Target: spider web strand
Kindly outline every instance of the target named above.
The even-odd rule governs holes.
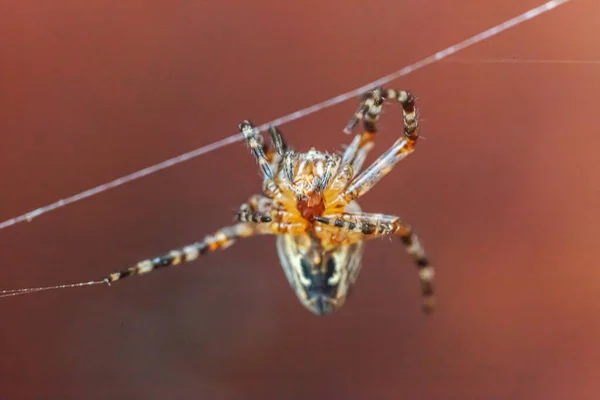
[[[459,59],[444,60],[443,63],[461,64],[554,64],[577,65],[600,65],[600,60],[587,60],[565,59],[527,59],[509,58],[501,59],[503,58],[493,59],[464,59]]]
[[[261,132],[266,131],[270,125],[281,125],[296,120],[356,97],[377,86],[381,86],[424,67],[434,63],[507,30],[572,0],[551,0],[537,7],[449,47],[379,79],[330,99],[266,123],[256,128]],[[0,230],[4,229],[22,222],[28,222],[41,215],[47,213],[141,178],[236,142],[243,140],[243,135],[239,133],[169,159],[122,177],[26,213],[0,223]]]
[[[18,289],[4,290],[0,290],[0,298],[15,296],[30,294],[43,291],[56,290],[89,286],[104,284],[108,284],[106,280],[101,280],[97,281],[93,281],[83,282],[72,284],[67,284],[50,286],[42,287],[30,288]]]

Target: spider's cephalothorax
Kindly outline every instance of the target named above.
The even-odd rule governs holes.
[[[389,173],[395,164],[414,151],[418,136],[418,123],[413,96],[409,92],[378,88],[367,93],[345,130],[349,134],[361,120],[365,130],[357,135],[341,155],[322,153],[313,148],[304,153],[297,153],[288,147],[278,129],[274,127],[269,128],[272,146],[267,145],[257,130],[247,120],[240,124],[240,128],[261,168],[263,176],[263,195],[256,195],[240,206],[237,216],[238,223],[208,236],[202,241],[170,252],[160,257],[143,261],[128,269],[112,274],[105,280],[110,283],[128,276],[146,273],[158,268],[171,266],[196,259],[200,255],[230,246],[238,239],[261,234],[278,234],[277,243],[278,254],[286,276],[301,303],[315,314],[324,315],[340,307],[344,302],[359,273],[365,240],[390,235],[398,236],[414,259],[419,269],[424,310],[429,313],[433,308],[433,269],[410,226],[394,215],[362,213],[356,201]],[[399,102],[403,110],[404,126],[400,136],[391,147],[363,171],[363,164],[374,143],[376,124],[385,100]]]

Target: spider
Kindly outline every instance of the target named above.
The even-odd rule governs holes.
[[[262,171],[262,195],[254,195],[239,207],[236,224],[221,229],[203,240],[152,259],[144,260],[129,268],[109,275],[104,281],[109,284],[130,276],[137,275],[195,260],[201,255],[228,248],[238,240],[257,235],[277,235],[276,245],[280,262],[291,287],[302,304],[315,315],[327,315],[343,305],[359,274],[364,247],[366,240],[392,235],[398,236],[418,266],[423,300],[422,310],[428,314],[434,308],[433,285],[434,270],[416,236],[409,225],[396,216],[362,212],[356,201],[387,175],[396,164],[414,151],[418,136],[418,122],[414,98],[410,92],[377,87],[365,94],[357,110],[344,130],[349,135],[361,120],[364,128],[340,154],[323,153],[313,148],[304,153],[296,152],[287,145],[279,129],[273,126],[269,128],[272,145],[268,145],[249,121],[243,121],[239,127]],[[385,101],[399,101],[403,110],[404,124],[403,134],[394,144],[367,168],[361,171],[367,155],[374,145],[376,126]]]

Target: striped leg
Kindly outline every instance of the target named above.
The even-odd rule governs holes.
[[[358,173],[364,162],[368,153],[374,147],[374,138],[377,131],[376,122],[381,112],[384,99],[381,94],[381,89],[378,88],[365,94],[363,100],[359,106],[353,117],[349,122],[344,130],[345,133],[350,134],[360,120],[363,122],[364,131],[360,134],[356,135],[354,139],[345,151],[343,157],[343,164],[351,164],[355,173]]]
[[[424,249],[421,245],[417,236],[409,225],[395,216],[378,214],[358,213],[342,213],[344,214],[335,215],[328,217],[314,217],[316,222],[347,230],[365,235],[369,238],[377,238],[388,235],[395,235],[399,237],[405,246],[407,251],[413,258],[419,270],[419,274],[423,299],[423,308],[424,312],[429,313],[434,309],[434,292],[433,288],[434,268],[431,266]]]
[[[274,126],[269,127],[269,134],[270,134],[273,145],[274,148],[279,155],[283,157],[286,152],[288,151],[288,147],[286,143],[280,130]]]
[[[274,176],[268,159],[265,153],[264,140],[260,134],[252,125],[249,121],[243,121],[239,126],[239,128],[244,135],[253,154],[260,166],[264,177],[264,181],[272,181]]]
[[[134,266],[119,272],[113,273],[107,278],[107,282],[111,283],[129,276],[145,274],[159,268],[175,266],[182,263],[192,261],[204,254],[229,247],[239,239],[259,234],[274,234],[278,231],[267,224],[273,220],[270,216],[272,205],[272,200],[264,196],[254,195],[245,203],[240,206],[237,214],[238,224],[224,228],[212,235],[207,236],[202,242],[198,242],[170,252],[162,256],[140,262]]]
[[[342,164],[345,165],[350,164],[352,167],[355,174],[357,174],[361,169],[368,154],[374,146],[375,132],[364,131],[363,133],[356,135],[350,145],[346,148],[342,157]]]
[[[267,223],[273,220],[271,216],[273,201],[265,196],[255,195],[250,198],[248,202],[241,205],[238,210],[237,215],[237,220],[240,222]]]
[[[269,128],[269,132],[273,146],[276,152],[277,158],[278,159],[276,170],[279,166],[279,162],[283,161],[283,167],[285,171],[285,175],[287,178],[287,182],[286,186],[291,189],[294,190],[291,184],[294,178],[293,173],[293,163],[292,158],[294,155],[294,151],[290,149],[285,141],[281,132],[276,126],[272,126]],[[275,163],[271,164],[275,166]]]
[[[259,225],[248,223],[241,223],[231,226],[225,227],[218,231],[213,235],[208,235],[200,242],[188,245],[182,248],[171,251],[161,256],[151,259],[144,260],[129,268],[110,274],[104,281],[110,283],[135,275],[142,275],[158,269],[172,267],[184,263],[196,260],[199,256],[207,254],[214,251],[226,249],[240,239],[250,237],[259,234],[268,234],[272,232],[267,225]]]
[[[265,142],[262,135],[256,135],[256,139],[260,141],[259,142],[262,147],[263,151],[272,171],[275,172],[277,171],[280,163],[288,149],[288,147],[280,131],[275,127],[269,127],[269,133],[271,137],[271,145]]]
[[[284,153],[287,148],[286,144],[277,128],[271,127],[269,130],[271,135],[272,141],[272,145],[270,145],[265,141],[263,136],[259,134],[254,134],[254,138],[251,138],[259,143],[254,143],[250,146],[259,146],[262,150],[267,161],[267,162],[274,173],[277,169]],[[281,149],[285,150],[282,153]],[[255,154],[254,150],[252,154]]]
[[[403,136],[399,139],[383,154],[351,182],[343,193],[342,192],[334,202],[347,204],[363,195],[367,192],[386,175],[390,172],[397,163],[413,152],[419,135],[418,130],[417,111],[413,96],[407,91],[399,91],[388,89],[377,88],[367,94],[366,98],[346,129],[351,130],[359,120],[363,120],[367,129],[375,130],[375,125],[381,113],[384,100],[396,100],[402,105],[404,120]]]
[[[243,121],[239,126],[260,166],[263,173],[263,192],[268,196],[274,199],[284,199],[285,197],[280,187],[274,180],[274,169],[276,172],[283,157],[284,161],[291,154],[288,150],[279,131],[275,128],[270,129],[272,137],[274,141],[274,149],[266,145],[262,136],[252,125],[249,121]],[[278,152],[286,148],[284,157]],[[288,188],[291,186],[288,181]]]
[[[196,260],[199,256],[219,250],[223,250],[234,244],[237,240],[257,235],[272,234],[296,234],[304,231],[305,227],[303,223],[295,221],[295,216],[290,216],[285,212],[272,210],[273,201],[265,196],[254,195],[245,203],[241,205],[237,214],[238,224],[223,228],[212,235],[206,236],[203,241],[188,245],[182,248],[174,250],[155,258],[142,261],[131,267],[109,275],[104,281],[110,283],[130,276],[145,274],[161,268],[170,267]]]
[[[272,199],[259,195],[254,195],[245,203],[240,206],[237,213],[236,218],[238,222],[251,222],[257,224],[266,224],[268,226],[260,229],[271,229],[273,234],[286,233],[297,233],[304,232],[306,225],[303,221],[298,221],[297,215],[289,212],[284,209],[274,208]]]

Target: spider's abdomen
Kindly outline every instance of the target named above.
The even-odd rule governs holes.
[[[277,239],[277,248],[280,262],[289,283],[301,303],[312,312],[318,315],[325,315],[330,313],[342,306],[351,288],[357,279],[361,264],[364,242],[357,242],[349,245],[341,246],[330,252],[319,252],[315,258],[313,251],[305,252],[303,248],[305,240],[316,240],[302,235],[279,235]],[[316,248],[320,247],[317,242],[313,242]]]
[[[313,231],[297,235],[285,234],[277,237],[277,249],[281,265],[288,281],[301,303],[312,312],[318,315],[327,315],[342,306],[357,278],[360,270],[364,245],[364,241],[356,241],[349,244],[342,244],[332,247],[323,242]],[[349,208],[353,210],[360,210],[354,202]]]

